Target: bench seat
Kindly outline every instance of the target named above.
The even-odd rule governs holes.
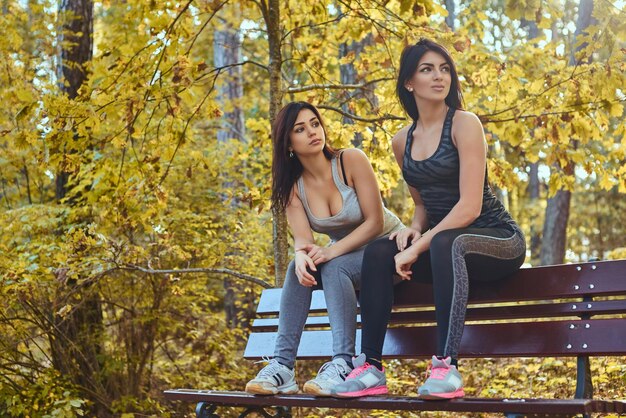
[[[448,401],[424,401],[412,396],[375,396],[352,399],[323,398],[304,394],[268,396],[251,395],[245,392],[218,391],[186,389],[166,390],[167,399],[195,402],[206,402],[223,406],[264,407],[270,407],[278,404],[287,407],[330,408],[342,409],[426,411],[475,412],[484,412],[528,414],[534,414],[539,408],[546,414],[565,414],[570,415],[596,413],[617,413],[626,412],[626,402],[583,399],[569,399],[565,400],[549,399],[519,399],[473,398],[455,399]]]

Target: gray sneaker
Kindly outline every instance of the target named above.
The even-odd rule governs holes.
[[[317,376],[313,379],[306,382],[303,387],[303,391],[308,394],[319,396],[330,396],[332,388],[345,381],[352,369],[343,358],[337,358],[324,364],[319,370]]]
[[[260,370],[256,377],[248,382],[246,386],[245,391],[252,394],[271,395],[280,393],[283,394],[292,394],[298,392],[298,386],[295,380],[295,372],[287,367],[281,364],[275,359],[263,359],[269,363],[264,368]]]
[[[451,358],[449,357],[442,359],[432,356],[432,361],[429,367],[430,375],[422,386],[418,387],[418,397],[421,399],[428,399],[432,400],[460,398],[464,396],[463,383],[462,377],[454,365],[451,365]]]
[[[388,392],[384,370],[380,371],[374,366],[367,363],[365,354],[363,352],[357,357],[353,359],[354,370],[347,376],[344,382],[337,385],[331,390],[331,396],[340,397],[359,397],[371,395],[376,395],[387,394]]]

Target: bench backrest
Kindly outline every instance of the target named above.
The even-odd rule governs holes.
[[[473,282],[471,287],[465,328],[459,357],[575,356],[580,355],[626,355],[626,260],[615,260],[520,269],[515,275],[497,282]],[[394,308],[383,351],[383,357],[400,358],[425,358],[435,353],[435,318],[431,285],[409,281],[396,284]],[[281,289],[268,289],[263,292],[257,310],[258,318],[254,321],[244,356],[250,360],[272,355],[278,322],[277,318]],[[314,291],[311,309],[298,351],[298,358],[329,358],[332,354],[332,338],[329,330],[323,291]],[[357,352],[360,338],[357,334]]]

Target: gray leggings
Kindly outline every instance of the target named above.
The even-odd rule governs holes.
[[[349,363],[355,352],[357,301],[355,289],[359,289],[364,247],[355,251],[335,258],[326,263],[318,266],[318,274],[315,275],[319,286],[321,282],[325,297],[333,341],[333,358],[342,358]],[[274,357],[282,364],[293,369],[302,333],[310,308],[312,292],[320,287],[306,287],[300,284],[295,273],[295,264],[293,260],[288,267],[281,297],[278,333],[275,346]]]

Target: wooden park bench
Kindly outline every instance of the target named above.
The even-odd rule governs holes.
[[[577,379],[574,399],[533,399],[465,398],[446,401],[425,401],[413,396],[375,396],[352,399],[321,398],[303,394],[267,396],[250,395],[239,391],[231,392],[183,389],[165,391],[165,398],[197,403],[196,414],[197,418],[214,417],[217,406],[236,406],[246,408],[241,417],[255,411],[264,416],[291,417],[291,407],[360,409],[365,410],[479,412],[502,413],[509,417],[536,416],[588,416],[592,413],[626,413],[626,400],[606,400],[594,399],[589,363],[589,356],[626,356],[626,260],[619,260],[539,267],[523,269],[511,277],[495,283],[472,283],[465,326],[459,358],[524,357],[577,357]],[[429,358],[435,351],[436,338],[432,293],[432,286],[415,282],[402,282],[396,286],[394,308],[383,351],[383,358]],[[273,355],[281,288],[263,291],[257,310],[258,318],[254,322],[244,355],[246,359],[254,360]],[[298,359],[330,359],[332,346],[323,293],[315,291],[311,310],[298,352]],[[266,412],[265,408],[274,408],[274,416]]]

